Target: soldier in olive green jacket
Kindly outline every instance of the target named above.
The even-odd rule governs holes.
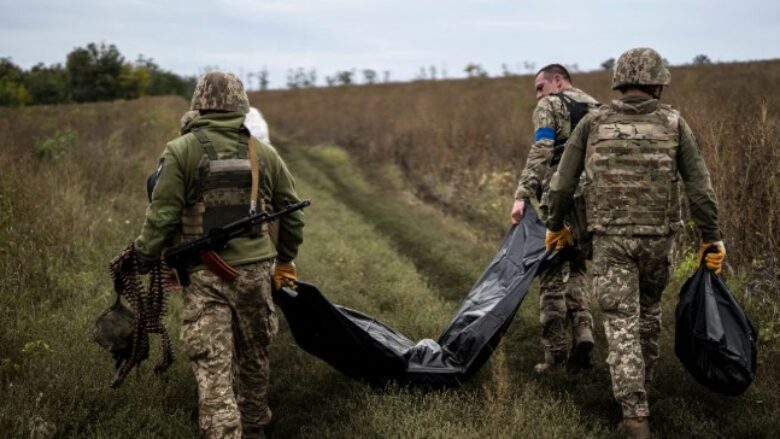
[[[670,81],[670,74],[659,54],[652,49],[640,48],[626,51],[617,62],[612,87],[621,91],[623,97],[585,117],[576,128],[567,144],[559,167],[551,182],[547,240],[548,247],[561,248],[571,242],[571,235],[562,220],[572,205],[572,197],[584,170],[588,228],[593,234],[593,263],[594,289],[605,318],[604,324],[609,351],[607,362],[610,368],[615,398],[621,405],[624,418],[618,429],[632,437],[650,437],[647,389],[652,380],[659,353],[658,341],[661,325],[661,295],[669,279],[670,267],[669,255],[675,233],[681,225],[681,215],[678,178],[682,177],[692,216],[701,233],[704,248],[714,245],[719,252],[707,255],[707,267],[719,272],[725,255],[719,227],[717,205],[707,169],[691,129],[677,111],[659,102],[661,91]]]
[[[271,417],[266,398],[269,374],[267,347],[279,326],[271,296],[272,279],[277,288],[295,282],[296,274],[293,262],[302,241],[303,212],[297,211],[280,219],[277,243],[272,241],[266,228],[233,240],[217,254],[240,274],[233,282],[225,281],[202,265],[191,267],[191,285],[184,290],[181,337],[187,355],[191,361],[198,385],[200,430],[204,436],[218,438],[264,437],[264,429]],[[281,210],[288,203],[299,202],[291,174],[274,148],[251,138],[243,123],[248,107],[248,99],[240,81],[232,73],[212,72],[199,79],[190,108],[200,113],[184,119],[183,135],[167,144],[165,149],[141,234],[133,244],[140,258],[150,261],[159,259],[162,251],[179,240],[194,239],[212,227],[222,225],[248,215],[254,204],[250,198],[256,180],[259,192],[256,202],[258,210]],[[259,170],[259,179],[252,176],[252,169]],[[271,271],[275,258],[276,262],[273,277]]]

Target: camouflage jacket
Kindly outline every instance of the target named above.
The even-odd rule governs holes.
[[[537,198],[538,194],[542,194],[539,200],[542,206],[546,206],[550,180],[557,167],[549,165],[550,158],[554,150],[554,146],[564,141],[570,137],[571,131],[569,110],[560,96],[548,95],[539,100],[533,113],[534,134],[535,138],[530,150],[515,193],[515,199]],[[594,108],[598,104],[596,100],[581,90],[573,87],[562,93],[575,101],[590,104]]]
[[[199,164],[204,154],[203,148],[193,133],[187,133],[168,143],[162,155],[162,166],[151,201],[146,210],[146,218],[140,235],[135,241],[135,247],[142,258],[153,259],[159,257],[164,247],[172,245],[174,238],[179,232],[183,208],[199,202]],[[283,261],[290,261],[295,258],[302,239],[303,213],[299,211],[283,217],[280,222],[278,242],[276,249],[267,233],[257,238],[242,237],[234,239],[220,254],[225,261],[232,265],[241,265],[275,257]],[[295,191],[293,177],[273,146],[258,142],[258,158],[261,178],[260,191],[265,201],[265,205],[275,211],[283,209],[287,203],[299,202],[299,198]],[[188,128],[198,128],[207,133],[217,152],[236,152],[239,140],[239,130],[244,121],[244,115],[237,112],[211,113],[200,116],[191,122]]]
[[[560,230],[563,226],[564,217],[571,207],[573,195],[578,185],[581,175],[586,169],[586,156],[589,156],[592,146],[590,140],[592,133],[598,133],[600,118],[607,114],[647,114],[657,111],[660,105],[657,100],[641,97],[625,97],[586,115],[577,127],[568,142],[560,163],[550,185],[550,209],[546,224],[550,230]],[[689,201],[692,218],[699,228],[704,242],[713,242],[722,239],[718,223],[718,214],[717,205],[709,174],[692,131],[683,118],[678,116],[678,125],[675,130],[678,134],[676,155],[676,168],[683,181]],[[586,175],[586,184],[590,184],[589,175]],[[673,111],[670,107],[665,106],[666,111]]]

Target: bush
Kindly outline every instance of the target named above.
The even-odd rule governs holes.
[[[67,127],[57,132],[52,136],[36,142],[34,147],[35,149],[35,156],[40,160],[55,160],[61,157],[68,149],[72,147],[78,138],[77,133],[72,129]]]

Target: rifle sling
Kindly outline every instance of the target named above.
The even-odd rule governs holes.
[[[257,209],[257,205],[259,188],[259,166],[257,154],[256,140],[251,135],[248,147],[249,151],[249,157],[251,165],[251,173],[252,183],[250,199],[250,215],[256,213]]]

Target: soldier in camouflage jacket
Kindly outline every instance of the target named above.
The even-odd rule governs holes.
[[[592,328],[593,322],[591,314],[585,261],[589,243],[585,233],[579,233],[578,237],[578,248],[566,257],[555,258],[540,276],[540,321],[542,325],[542,342],[545,356],[543,362],[534,366],[537,373],[562,371],[568,357],[571,365],[590,366],[590,352],[593,346]],[[541,69],[535,79],[536,95],[538,102],[533,113],[535,140],[530,149],[515,195],[515,202],[511,215],[512,222],[516,223],[522,217],[525,205],[532,197],[540,200],[540,218],[546,218],[548,209],[549,182],[556,169],[563,147],[573,128],[586,113],[596,108],[598,102],[583,91],[572,86],[568,71],[562,65],[552,64]],[[571,215],[567,218],[569,222],[578,223],[575,229],[584,232],[582,216]],[[569,356],[568,328],[571,328],[574,341],[571,354]]]
[[[618,429],[632,437],[650,437],[648,393],[659,354],[658,339],[661,327],[660,298],[670,276],[670,254],[674,233],[682,225],[678,178],[682,178],[692,217],[701,232],[704,248],[714,245],[719,250],[707,258],[707,267],[719,272],[725,255],[719,227],[717,205],[707,169],[691,129],[677,111],[659,102],[661,91],[670,81],[670,74],[659,54],[651,49],[639,48],[626,51],[617,62],[612,87],[621,91],[624,97],[586,116],[573,132],[551,183],[547,246],[563,247],[570,237],[563,220],[573,203],[572,198],[584,170],[588,228],[593,234],[593,263],[594,289],[605,318],[604,323],[609,352],[607,359],[612,378],[614,396],[621,406],[623,417]]]

